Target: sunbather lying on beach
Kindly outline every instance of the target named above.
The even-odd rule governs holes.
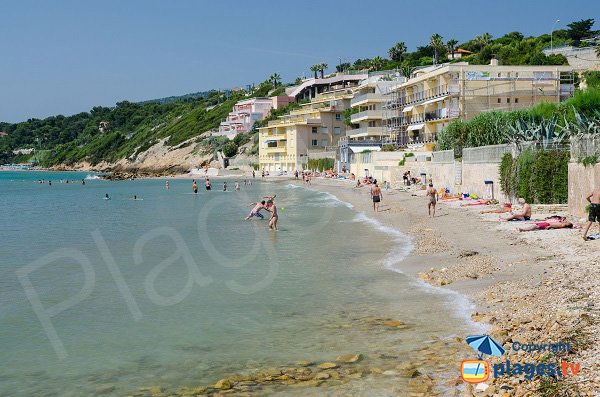
[[[494,204],[498,203],[497,200],[491,199],[479,199],[468,203],[464,203],[460,205],[462,206],[472,206],[487,205]]]
[[[512,212],[512,205],[509,203],[505,203],[501,208],[497,209],[489,210],[485,210],[480,212],[481,214],[492,213],[508,213]]]
[[[510,216],[506,218],[500,218],[500,220],[505,221],[520,220],[518,221],[530,220],[531,218],[532,212],[531,207],[523,198],[519,198],[518,203],[523,206],[522,211],[520,212],[515,213]]]
[[[558,229],[569,228],[573,228],[573,223],[563,220],[562,221],[552,222],[545,221],[535,222],[532,224],[522,227],[516,228],[519,232],[539,230]]]

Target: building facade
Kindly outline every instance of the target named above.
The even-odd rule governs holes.
[[[246,133],[251,130],[255,122],[263,119],[269,115],[272,109],[276,109],[296,100],[292,97],[286,96],[277,96],[275,97],[257,97],[237,102],[234,106],[233,111],[229,113],[227,119],[220,123],[219,130],[216,135],[221,135],[233,139],[239,133]]]
[[[268,126],[259,129],[259,165],[261,169],[273,173],[291,172],[304,169],[310,151],[317,151],[336,150],[340,139],[346,135],[346,127],[343,116],[344,110],[350,106],[350,101],[353,95],[351,90],[344,89],[327,93],[319,94],[308,103],[276,120],[269,122]]]
[[[483,112],[490,111],[506,111],[528,108],[542,102],[552,102],[557,103],[571,96],[574,91],[574,77],[573,68],[568,66],[501,66],[493,61],[490,65],[469,65],[465,63],[448,64],[424,68],[413,73],[409,80],[393,87],[388,94],[384,107],[383,117],[389,132],[400,145],[421,144],[435,142],[437,134],[450,122],[457,119],[468,120]]]

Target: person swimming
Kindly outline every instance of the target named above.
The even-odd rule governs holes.
[[[109,195],[107,194],[106,193],[104,199],[106,200],[110,200],[111,199]]]
[[[225,180],[223,183],[223,191],[226,192],[227,190],[227,183]]]
[[[197,194],[198,192],[198,186],[196,181],[194,178],[193,182],[192,187],[194,194]]]
[[[209,178],[206,178],[205,187],[206,190],[209,191],[211,190],[211,183]]]

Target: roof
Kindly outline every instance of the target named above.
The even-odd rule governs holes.
[[[467,53],[471,54],[472,52],[465,49],[459,48],[454,51],[456,53]]]

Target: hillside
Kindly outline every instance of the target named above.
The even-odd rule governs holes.
[[[118,164],[121,169],[134,164],[152,147],[157,161],[175,148],[180,151],[188,148],[179,154],[194,155],[198,161],[210,159],[216,149],[220,149],[228,140],[223,137],[211,137],[206,132],[218,128],[220,121],[225,118],[237,101],[245,98],[267,95],[271,86],[265,82],[250,94],[242,91],[233,93],[228,97],[222,92],[212,91],[197,97],[186,97],[170,101],[159,100],[136,103],[125,101],[117,103],[113,108],[95,107],[89,111],[66,117],[61,115],[41,119],[33,119],[14,124],[0,123],[0,131],[7,132],[8,136],[0,138],[0,163],[33,161],[44,167],[64,166],[69,167],[83,166],[110,169]],[[18,148],[35,148],[34,155],[16,155],[12,152]]]

